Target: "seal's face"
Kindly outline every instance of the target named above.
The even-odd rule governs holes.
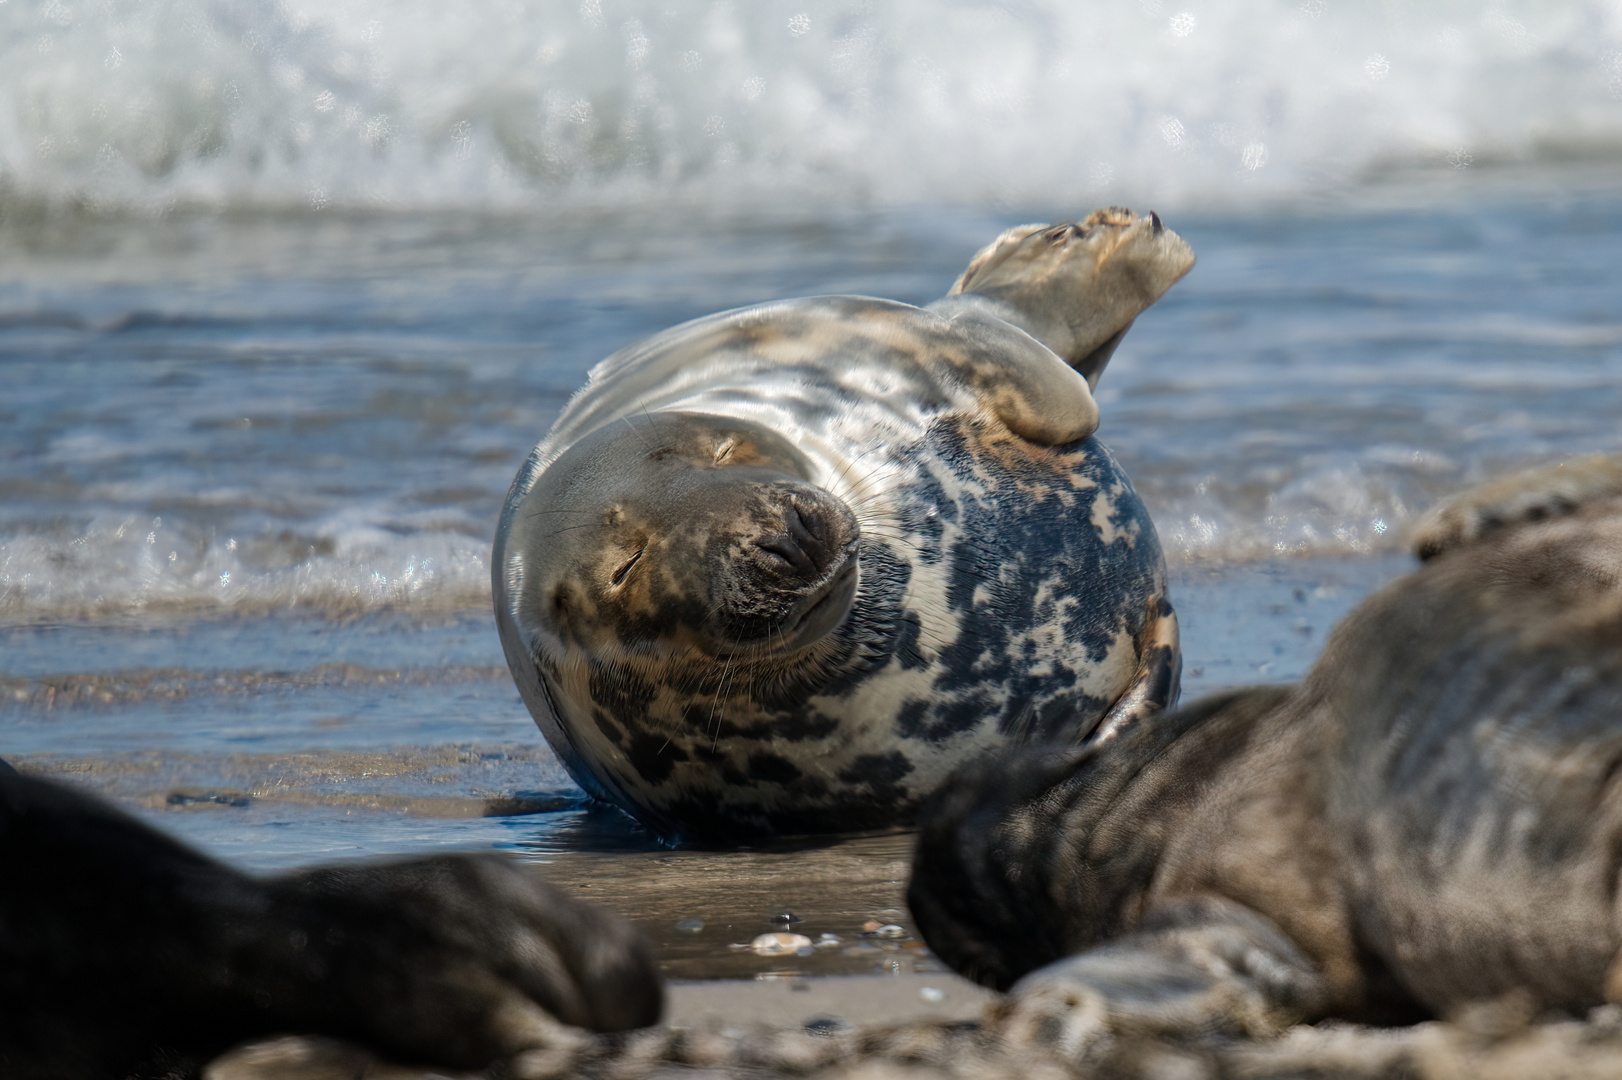
[[[791,444],[760,426],[729,418],[674,412],[653,414],[612,425],[583,439],[552,463],[525,501],[524,575],[518,615],[534,646],[587,653],[600,662],[748,655],[756,659],[799,653],[826,636],[846,618],[857,588],[859,527],[845,503],[809,481],[810,464]]]

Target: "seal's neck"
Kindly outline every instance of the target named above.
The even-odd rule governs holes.
[[[1131,320],[1102,341],[1082,339],[1065,320],[1044,312],[1025,309],[998,298],[980,293],[969,292],[948,296],[929,305],[928,310],[948,316],[960,311],[973,311],[994,317],[1017,327],[1046,346],[1086,379],[1090,389],[1095,389],[1105,367],[1135,320]]]

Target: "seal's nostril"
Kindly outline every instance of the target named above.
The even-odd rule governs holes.
[[[816,569],[812,560],[802,546],[796,542],[791,535],[785,534],[756,541],[756,547],[780,559],[796,572],[810,578],[816,574]]]
[[[759,549],[780,559],[795,573],[810,581],[824,573],[837,553],[827,534],[834,525],[817,505],[804,506],[796,499],[781,505],[782,532],[760,538],[754,542]]]
[[[824,524],[815,514],[809,524],[797,505],[791,503],[785,508],[784,519],[785,529],[789,537],[815,560],[825,551],[827,545],[814,528]]]

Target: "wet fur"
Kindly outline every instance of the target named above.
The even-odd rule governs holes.
[[[1617,883],[1622,859],[1622,612],[1622,458],[1583,463],[1581,493],[1559,469],[1521,475],[1468,493],[1434,520],[1494,525],[1456,528],[1422,568],[1372,597],[1338,627],[1309,677],[1298,687],[1260,687],[1205,699],[1097,750],[1013,753],[960,771],[925,810],[908,902],[930,946],[961,972],[1013,993],[1008,1023],[1152,1028],[1167,995],[1193,1007],[1200,1025],[1246,1029],[1326,1016],[1382,1021],[1415,1019],[1514,991],[1537,1008],[1573,1010],[1622,999]],[[1121,951],[1143,957],[1146,989],[1117,987]]]
[[[81,1080],[192,1075],[202,1062],[240,1040],[288,1032],[348,1038],[395,1059],[469,1068],[551,1041],[566,1025],[618,1031],[656,1023],[662,1007],[660,980],[649,950],[626,923],[548,887],[531,868],[495,855],[450,855],[334,866],[252,878],[181,845],[107,804],[64,785],[17,773],[0,762],[0,1064],[6,1080]]]

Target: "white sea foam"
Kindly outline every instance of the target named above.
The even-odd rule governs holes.
[[[161,209],[178,201],[211,205],[524,207],[588,197],[607,202],[686,190],[713,198],[862,195],[881,202],[952,201],[1039,203],[1287,197],[1343,185],[1395,167],[1474,168],[1500,161],[1622,154],[1622,4],[1615,0],[1398,5],[1348,0],[1116,0],[1112,3],[813,0],[540,0],[476,3],[266,0],[14,0],[0,5],[0,191],[15,200]]]
[[[314,539],[283,537],[271,542],[200,536],[180,523],[128,518],[120,521],[97,521],[76,535],[25,533],[0,537],[0,619],[21,621],[49,617],[76,617],[138,612],[183,612],[224,609],[254,612],[303,607],[342,615],[382,609],[435,610],[479,607],[489,604],[488,541],[454,534],[432,533],[395,537],[372,529]]]

